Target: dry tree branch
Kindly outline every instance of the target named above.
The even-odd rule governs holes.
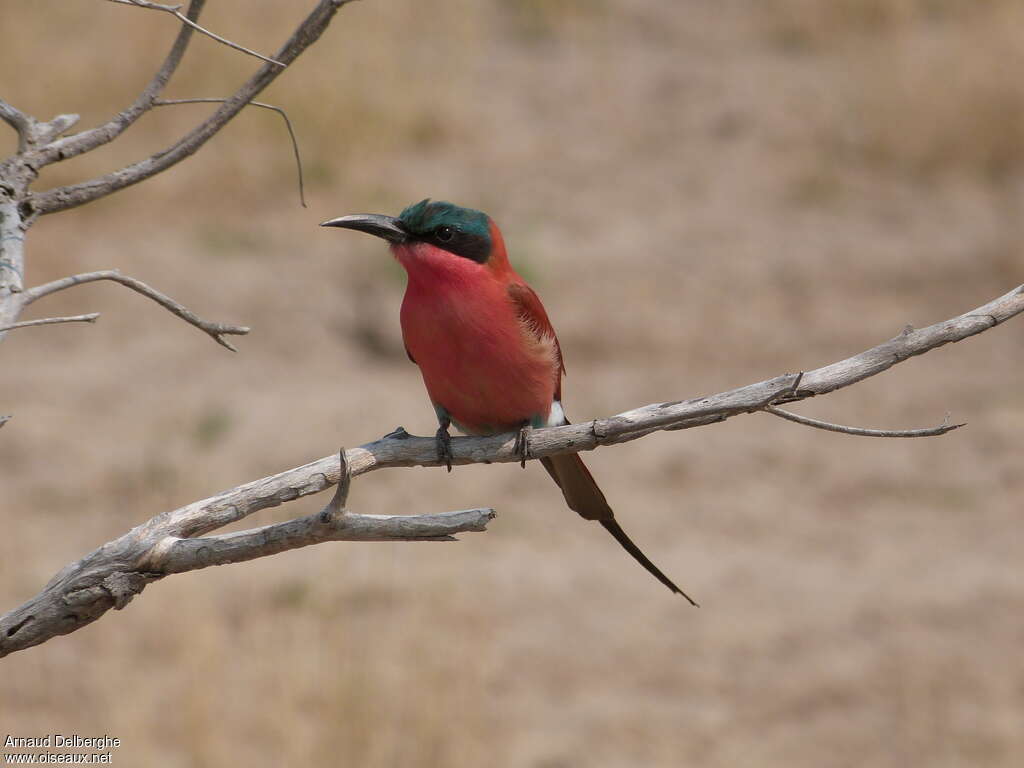
[[[108,0],[115,3],[135,6],[141,8],[165,12],[174,16],[184,24],[201,33],[229,47],[255,57],[271,64],[284,68],[284,64],[250,49],[233,42],[218,35],[199,25],[192,20],[180,13],[180,5],[172,6],[150,2],[146,0]]]
[[[21,295],[24,271],[24,233],[40,213],[32,207],[32,194],[28,191],[43,166],[87,152],[109,142],[117,137],[149,109],[178,66],[192,36],[192,28],[183,26],[159,70],[133,104],[102,126],[63,138],[57,138],[77,122],[79,116],[71,114],[58,115],[49,122],[41,122],[0,100],[0,116],[17,130],[19,138],[16,154],[0,162],[0,326],[12,326],[27,303]],[[195,19],[203,7],[205,0],[191,0],[187,17]],[[0,340],[6,332],[0,330]]]
[[[81,205],[142,181],[171,167],[194,153],[231,120],[248,103],[284,70],[269,63],[263,66],[207,119],[172,146],[145,159],[95,179],[38,193],[31,197],[32,206],[40,216]],[[341,7],[354,0],[320,0],[315,8],[293,33],[274,58],[285,65],[291,64],[301,53],[318,39]]]
[[[97,312],[86,314],[73,316],[53,317],[20,322],[5,326],[0,326],[0,332],[21,328],[46,325],[79,322],[94,323],[101,314]]]
[[[871,429],[841,425],[823,421],[800,415],[769,405],[764,410],[783,419],[814,428],[850,435],[887,438],[911,438],[939,436],[967,425],[963,423],[948,425],[948,415],[942,424],[936,427],[904,430],[889,430]]]
[[[291,121],[283,108],[262,102],[250,101],[247,106],[253,106],[275,111],[283,118],[291,143],[296,164],[301,205],[305,208],[307,206],[304,194],[304,173],[297,140]],[[222,103],[227,100],[223,98],[205,97],[201,98],[171,99],[159,99],[154,101],[154,107],[200,103]]]
[[[153,300],[172,313],[210,336],[219,344],[232,351],[238,351],[224,336],[229,335],[244,335],[249,333],[250,329],[244,326],[236,326],[211,322],[203,319],[183,305],[139,280],[123,275],[117,270],[105,270],[66,277],[26,290],[23,301],[26,306],[41,298],[61,290],[85,283],[106,280],[121,284]]]
[[[112,141],[156,105],[159,96],[178,67],[196,28],[201,29],[196,22],[206,0],[191,0],[181,28],[160,68],[132,104],[101,126],[60,138],[78,121],[78,115],[60,114],[48,122],[39,121],[0,99],[0,117],[19,133],[17,153],[0,161],[0,328],[14,325],[28,302],[22,297],[24,269],[24,233],[43,214],[74,207],[106,195],[160,173],[194,153],[313,43],[317,41],[340,8],[353,0],[320,0],[310,14],[299,24],[273,60],[266,63],[228,99],[213,114],[170,147],[132,165],[86,182],[35,193],[30,190],[42,167],[82,154]],[[156,299],[173,311],[204,330],[229,349],[234,349],[222,334],[246,332],[236,326],[216,326],[189,315],[180,305]],[[126,0],[125,4],[171,11],[180,18],[179,6],[159,6],[146,0]],[[292,142],[298,164],[298,149],[288,117],[282,111]],[[300,198],[304,198],[302,170],[299,162]],[[7,333],[0,329],[0,340]]]
[[[172,573],[259,557],[325,540],[432,539],[466,530],[483,530],[494,510],[480,509],[434,516],[384,517],[343,512],[349,479],[378,469],[415,466],[440,466],[434,438],[412,437],[400,429],[376,441],[236,488],[157,516],[61,570],[40,594],[0,618],[0,657],[74,631],[100,617],[111,608],[122,608],[149,583]],[[855,384],[911,357],[978,334],[1024,311],[1024,284],[976,310],[920,330],[906,329],[893,339],[844,360],[802,374],[787,374],[715,395],[642,407],[605,419],[531,431],[528,454],[533,458],[584,450],[633,440],[655,431],[685,429],[723,421],[737,415],[762,411],[781,403],[798,401]],[[204,535],[258,511],[319,492],[340,481],[342,486],[321,513],[222,537]],[[487,437],[458,437],[451,440],[452,464],[521,461],[515,433]]]
[[[346,453],[323,460],[318,471],[309,473],[310,465],[240,486],[222,494],[155,517],[65,568],[48,583],[41,594],[0,618],[0,657],[41,643],[57,635],[70,633],[95,620],[112,608],[121,609],[148,584],[169,574],[247,560],[326,541],[447,541],[458,533],[484,530],[496,512],[489,508],[406,516],[359,515],[343,509],[324,515],[328,509],[295,520],[218,536],[201,536],[219,525],[196,524],[205,512],[230,521],[323,490],[348,475],[341,465]]]
[[[191,26],[183,25],[164,61],[153,77],[131,105],[103,125],[51,142],[37,149],[32,153],[31,162],[37,168],[74,157],[97,148],[117,138],[153,106],[153,102],[162,91],[178,67],[191,40],[193,32]],[[186,17],[190,22],[197,19],[205,4],[205,0],[191,0]]]

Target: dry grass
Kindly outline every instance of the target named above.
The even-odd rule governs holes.
[[[29,239],[30,282],[116,265],[212,317],[255,327],[236,357],[116,286],[87,286],[40,304],[38,313],[104,312],[97,326],[24,329],[2,343],[1,408],[17,415],[0,433],[0,595],[6,608],[32,594],[64,563],[159,511],[382,434],[399,423],[425,434],[433,417],[397,334],[402,275],[374,242],[316,229],[318,220],[350,211],[391,210],[430,194],[492,211],[546,303],[567,352],[569,415],[580,419],[719,389],[840,358],[898,332],[972,307],[1020,282],[1020,94],[1013,81],[1022,44],[1017,3],[834,2],[412,2],[352,3],[321,42],[264,97],[290,110],[311,175],[309,211],[296,208],[290,154],[274,115],[247,114],[192,161],[145,185],[39,223]],[[1,661],[0,720],[9,734],[108,733],[124,739],[114,764],[176,766],[333,764],[351,766],[1018,766],[1024,757],[1023,591],[1020,570],[1022,389],[1018,321],[803,408],[808,414],[872,426],[931,425],[948,409],[971,426],[938,440],[878,442],[812,432],[763,416],[687,433],[660,435],[587,457],[628,530],[705,607],[688,611],[594,529],[567,512],[536,466],[379,473],[356,483],[352,504],[374,512],[495,504],[501,514],[490,532],[453,545],[334,545],[171,579],[93,627]],[[5,98],[42,116],[75,109],[94,124],[130,100],[175,32],[169,19],[111,3],[38,1],[4,8],[4,25],[20,30],[0,52]],[[85,177],[143,156],[190,126],[201,106],[153,114],[110,149],[57,168],[42,186]],[[268,52],[301,12],[288,3],[211,0],[207,24]],[[200,40],[172,96],[227,93],[251,66],[243,56]],[[316,504],[262,513],[260,523]]]
[[[929,182],[944,174],[962,175],[980,182],[996,183],[1016,179],[1024,161],[1024,92],[1018,76],[1024,61],[1024,7],[1012,0],[841,0],[824,4],[806,0],[772,0],[763,7],[769,33],[783,48],[798,54],[829,57],[839,68],[831,97],[836,103],[834,119],[822,127],[823,152],[856,164],[868,163],[872,169]]]

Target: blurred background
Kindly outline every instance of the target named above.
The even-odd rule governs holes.
[[[41,221],[29,232],[27,283],[118,267],[211,319],[253,326],[236,356],[124,287],[93,283],[38,302],[22,319],[101,310],[99,324],[15,330],[1,345],[0,410],[15,417],[0,433],[0,610],[26,601],[62,566],[157,513],[405,427],[429,435],[436,426],[416,368],[404,358],[397,319],[405,276],[376,240],[316,226],[345,212],[395,212],[429,195],[489,211],[503,228],[515,264],[543,298],[566,353],[566,410],[575,421],[722,390],[841,359],[893,336],[972,309],[1021,283],[1024,176],[1024,6],[1013,0],[438,0],[370,0],[345,6],[323,38],[259,98],[289,110],[305,161],[309,209],[299,207],[291,149],[279,116],[251,108],[191,159],[143,185]],[[351,508],[381,514],[494,505],[500,514],[488,531],[451,544],[330,544],[171,578],[86,629],[0,661],[0,720],[4,734],[116,735],[115,764],[195,767],[233,765],[456,766],[1017,766],[1024,763],[1024,540],[1022,319],[795,410],[841,423],[894,428],[937,425],[948,411],[969,427],[933,440],[872,440],[813,431],[762,414],[642,440],[586,456],[626,529],[656,562],[703,604],[695,610],[660,586],[600,528],[573,515],[538,465],[392,470],[359,478]],[[0,90],[6,100],[43,119],[71,110],[91,127],[127,106],[157,68],[179,25],[170,16],[100,1],[3,0]],[[205,105],[155,109],[110,147],[47,169],[36,189],[84,180],[159,151],[212,110]],[[272,54],[313,3],[211,0],[201,22],[244,45]],[[197,35],[167,97],[228,96],[259,62]],[[307,514],[327,501],[320,496],[255,515],[246,526]],[[14,151],[14,135],[0,125],[0,152]]]

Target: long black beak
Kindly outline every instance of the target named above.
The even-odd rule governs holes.
[[[403,227],[398,219],[390,216],[375,214],[357,214],[339,217],[324,222],[319,226],[347,228],[364,232],[380,237],[393,243],[403,243],[409,240],[409,235]]]

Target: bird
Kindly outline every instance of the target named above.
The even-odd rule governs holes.
[[[511,266],[502,234],[492,218],[481,211],[427,198],[406,208],[396,217],[379,214],[352,214],[324,221],[321,226],[355,230],[382,238],[407,274],[407,285],[399,316],[407,357],[418,366],[439,423],[436,437],[439,460],[451,470],[450,425],[467,435],[490,435],[518,431],[516,445],[526,465],[529,429],[569,424],[561,400],[561,380],[565,369],[558,339],[539,296]],[[605,496],[577,452],[539,458],[543,466],[561,490],[569,508],[588,520],[597,520],[631,556],[664,585],[696,606],[696,602],[654,565],[621,528]]]

